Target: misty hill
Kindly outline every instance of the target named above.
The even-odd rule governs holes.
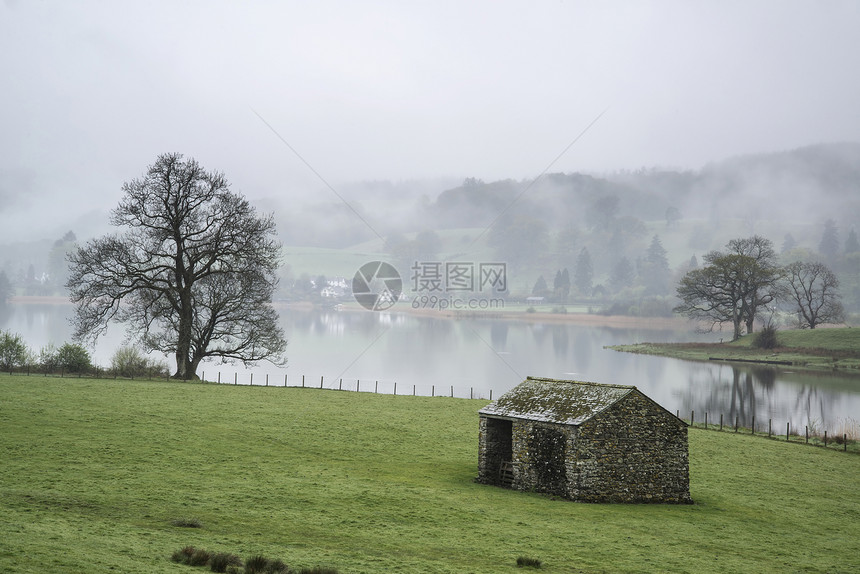
[[[592,224],[602,209],[614,209],[617,215],[634,216],[643,221],[664,220],[668,210],[674,208],[680,217],[712,220],[731,219],[819,223],[830,217],[847,228],[854,224],[854,214],[860,213],[860,142],[809,146],[791,151],[741,156],[710,164],[697,171],[678,171],[654,169],[621,172],[599,176],[582,174],[548,174],[530,182],[508,180],[486,183],[470,178],[460,186],[441,192],[428,210],[437,228],[473,226],[490,223],[507,209],[541,219],[554,229],[571,224]],[[606,198],[617,198],[615,206],[605,203]]]

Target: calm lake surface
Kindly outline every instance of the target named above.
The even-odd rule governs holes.
[[[774,431],[784,433],[787,422],[802,429],[805,424],[836,432],[860,419],[860,375],[814,374],[783,368],[706,363],[614,352],[604,346],[637,342],[714,340],[714,336],[698,334],[690,330],[619,328],[495,319],[446,319],[364,311],[308,311],[282,308],[281,317],[288,340],[288,366],[280,369],[265,362],[250,370],[240,365],[204,364],[201,370],[207,380],[227,383],[284,385],[301,385],[303,375],[307,386],[367,391],[402,394],[441,395],[458,397],[495,398],[530,375],[636,386],[667,409],[688,419],[692,410],[699,422],[708,411],[710,422],[718,422],[722,413],[727,424],[750,425],[753,415],[760,430],[772,419]],[[0,316],[0,329],[20,333],[35,352],[50,342],[58,346],[71,339],[71,304],[9,304]],[[115,327],[93,352],[95,363],[108,367],[112,353],[123,343],[123,333]]]

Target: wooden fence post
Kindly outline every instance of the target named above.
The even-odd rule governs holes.
[[[378,393],[378,380],[375,381],[374,394],[376,394]]]
[[[755,417],[753,414],[752,419],[752,427],[751,434],[755,434]]]
[[[691,419],[690,426],[693,427],[694,425],[694,410],[691,410]]]
[[[704,417],[704,424],[706,431],[708,427],[708,413],[706,410]]]
[[[772,434],[772,419],[769,419],[768,428],[768,438],[770,438]]]
[[[721,412],[720,419],[720,431],[724,430],[723,429],[723,415]]]
[[[786,441],[789,441],[790,427],[790,422],[791,421],[787,422],[786,437]]]
[[[435,385],[432,385],[431,388],[431,397],[435,397]]]
[[[324,388],[323,387],[324,381],[324,376],[325,375],[321,376],[320,385],[320,389]]]
[[[253,386],[253,373],[250,373],[250,386]]]
[[[398,382],[394,381],[394,390],[393,395],[396,396],[397,394],[397,383]]]
[[[238,383],[238,372],[234,373],[234,385],[237,385]]]
[[[302,388],[306,387],[305,386],[305,375],[302,375]]]

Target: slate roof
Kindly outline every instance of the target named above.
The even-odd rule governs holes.
[[[620,400],[632,392],[639,392],[635,386],[616,385],[533,377],[528,377],[525,381],[479,411],[480,415],[531,420],[564,424],[578,426]]]

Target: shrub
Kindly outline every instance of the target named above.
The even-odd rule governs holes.
[[[31,354],[21,335],[5,331],[0,334],[0,368],[4,371],[10,371],[14,368],[23,366],[28,363]]]
[[[57,350],[52,343],[41,348],[39,354],[38,363],[41,369],[47,372],[53,372],[58,370],[58,363]]]
[[[752,347],[760,349],[773,349],[779,346],[776,326],[772,324],[766,324],[759,332],[755,334],[751,343]]]
[[[193,518],[178,518],[171,521],[172,526],[190,528],[201,528],[202,524],[199,519]]]
[[[517,567],[526,567],[541,568],[542,564],[541,560],[533,558],[523,557],[519,557],[517,560]]]
[[[168,372],[168,366],[164,363],[149,359],[142,354],[140,350],[135,347],[125,346],[117,350],[111,359],[111,368],[114,373],[121,377],[131,378],[145,376],[167,376]]]
[[[210,571],[218,573],[226,573],[229,567],[235,567],[237,570],[242,564],[240,558],[234,554],[226,553],[216,553],[212,555],[210,562]]]
[[[205,550],[201,549],[197,549],[193,554],[189,560],[188,564],[192,566],[204,566],[208,564],[211,557],[211,553]]]
[[[64,371],[74,373],[83,373],[92,370],[92,365],[89,352],[82,345],[71,343],[64,343],[56,352],[56,360],[60,368]]]
[[[265,557],[260,555],[256,555],[247,559],[245,563],[245,574],[264,574],[269,564],[269,560]]]
[[[182,549],[174,552],[171,557],[171,561],[183,564],[189,564],[192,556],[195,554],[196,550],[193,546],[187,546]]]

